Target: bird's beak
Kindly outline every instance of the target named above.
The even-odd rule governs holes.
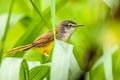
[[[84,26],[83,24],[74,24],[73,27],[77,27]]]

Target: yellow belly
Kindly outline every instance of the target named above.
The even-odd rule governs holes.
[[[42,47],[35,47],[36,50],[41,53],[47,56],[46,54],[48,54],[48,56],[51,51],[53,47],[54,41],[53,41],[51,42],[47,45]]]

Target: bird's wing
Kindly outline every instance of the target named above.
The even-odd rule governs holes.
[[[38,38],[31,44],[26,45],[15,48],[9,50],[4,53],[11,54],[21,51],[24,51],[29,49],[35,46],[36,46],[40,47],[39,46],[41,47],[45,46],[50,43],[50,42],[54,40],[53,33],[50,31],[46,32],[46,33],[42,35]]]
[[[36,39],[32,44],[35,46],[36,46],[40,47],[45,46],[50,43],[50,42],[54,40],[53,32],[51,31],[49,31],[45,33]]]
[[[32,44],[27,44],[29,45],[20,46],[9,50],[4,52],[4,53],[9,54],[14,54],[14,53],[27,50],[33,47]]]

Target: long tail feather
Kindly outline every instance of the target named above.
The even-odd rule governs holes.
[[[14,53],[27,50],[33,47],[33,45],[31,44],[27,44],[29,45],[26,45],[14,48],[9,50],[4,53],[8,54],[14,54]]]

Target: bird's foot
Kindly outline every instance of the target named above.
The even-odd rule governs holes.
[[[48,57],[50,55],[46,52],[44,52],[44,55]]]

